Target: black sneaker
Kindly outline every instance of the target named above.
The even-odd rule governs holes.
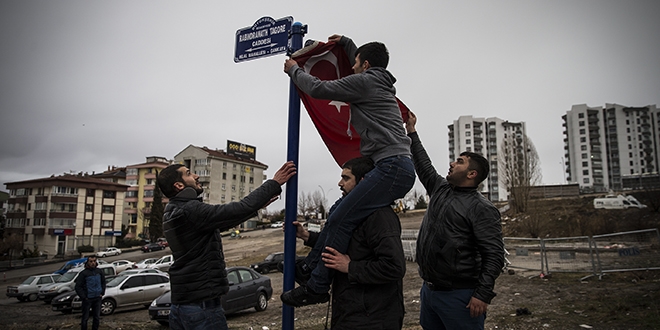
[[[329,295],[326,291],[326,293],[317,294],[310,290],[305,286],[300,286],[294,289],[283,293],[280,298],[286,304],[290,306],[297,307],[328,302],[329,300]]]

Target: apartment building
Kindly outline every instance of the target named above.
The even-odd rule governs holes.
[[[225,204],[231,202],[239,201],[261,185],[266,179],[264,172],[269,166],[256,160],[256,148],[228,140],[227,151],[190,145],[183,150],[174,157],[174,163],[183,164],[199,177],[199,181],[204,189],[202,196],[204,202],[212,204]]]
[[[648,175],[657,176],[659,166],[660,134],[660,112],[655,105],[632,107],[609,103],[604,106],[590,107],[585,104],[574,105],[563,117],[566,176],[567,181],[578,183],[581,190],[588,192],[606,192],[610,190],[621,190],[627,187],[624,183],[638,181]],[[637,179],[630,180],[631,176]]]
[[[117,236],[121,235],[121,221],[123,210],[124,194],[128,187],[122,184],[105,181],[79,172],[79,174],[67,174],[38,179],[6,183],[10,196],[7,202],[7,217],[5,230],[7,235],[20,237],[25,249],[37,247],[51,255],[76,255],[78,245],[94,245],[97,249],[113,245]]]
[[[509,193],[506,188],[500,181],[500,172],[503,167],[502,146],[505,140],[507,145],[525,148],[521,143],[526,140],[521,138],[526,136],[525,122],[516,123],[503,120],[495,117],[487,118],[478,118],[471,116],[461,116],[450,125],[448,125],[449,149],[449,161],[452,162],[459,156],[461,152],[468,151],[477,153],[482,155],[489,160],[491,168],[489,176],[483,183],[482,193],[486,194],[491,201],[507,201]]]
[[[126,238],[149,238],[148,227],[157,175],[158,172],[168,166],[172,162],[163,157],[155,156],[148,156],[144,163],[130,165],[126,166],[126,184],[128,187],[125,198],[126,204],[124,212],[127,216],[127,231]],[[163,203],[167,203],[168,199],[163,195]]]

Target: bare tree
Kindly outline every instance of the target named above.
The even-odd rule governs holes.
[[[509,199],[512,209],[516,212],[521,213],[526,211],[532,186],[539,184],[542,177],[539,156],[531,140],[525,134],[520,133],[507,139],[502,142],[500,153],[500,160],[502,165],[499,172],[500,182],[504,188],[506,188],[509,194]]]
[[[310,197],[312,206],[313,212],[317,212],[321,214],[322,217],[325,217],[326,203],[326,202],[323,195],[320,191],[317,190],[312,193]]]
[[[307,195],[304,191],[300,193],[297,206],[298,206],[298,214],[303,216],[303,217],[307,216],[314,206],[313,205],[312,198],[310,193],[307,193]]]

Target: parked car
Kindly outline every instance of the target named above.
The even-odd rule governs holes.
[[[59,278],[57,281],[51,284],[43,286],[39,291],[38,298],[48,303],[50,303],[57,296],[65,292],[73,291],[75,287],[75,280],[79,274],[84,268],[82,267],[78,267],[70,270]],[[104,264],[97,267],[102,270],[107,277],[117,275],[116,270],[112,264]]]
[[[150,243],[146,245],[145,245],[141,248],[142,252],[150,252],[154,251],[161,250],[165,249],[165,246],[162,245],[157,243]]]
[[[133,269],[128,269],[120,273],[119,275],[139,274],[140,273],[150,273],[163,274],[167,276],[169,276],[169,274],[165,272],[161,271],[157,269],[139,268],[135,268]]]
[[[159,259],[157,258],[147,258],[137,262],[134,264],[134,268],[146,268],[150,265],[154,263]]]
[[[174,259],[173,255],[166,255],[157,260],[156,262],[148,266],[148,268],[152,269],[156,269],[165,272],[167,272],[172,264],[174,263]]]
[[[170,291],[170,286],[169,277],[163,274],[142,273],[140,274],[120,275],[116,277],[111,281],[107,283],[105,294],[102,299],[101,308],[101,315],[110,315],[118,308],[141,305],[148,307],[153,300],[166,292]],[[79,297],[74,297],[72,304],[73,311],[82,309],[82,302]]]
[[[20,302],[29,301],[35,301],[38,299],[38,295],[39,291],[43,286],[51,284],[58,280],[62,276],[58,274],[46,274],[44,275],[38,275],[29,277],[17,286],[7,286],[7,290],[6,294],[8,298],[16,297]]]
[[[258,273],[246,267],[230,267],[227,271],[230,288],[227,294],[221,296],[221,302],[226,314],[234,313],[249,308],[255,308],[256,311],[262,311],[267,308],[269,299],[271,298],[273,290],[271,286],[271,281],[269,277]],[[169,314],[171,302],[171,298],[170,291],[153,300],[149,309],[150,318],[163,325],[169,325]]]
[[[58,311],[64,314],[68,314],[72,313],[72,302],[74,298],[78,296],[75,290],[71,291],[67,291],[60,294],[54,297],[51,302],[51,307],[52,311]]]
[[[54,274],[64,275],[66,272],[73,268],[78,267],[84,264],[87,260],[86,256],[85,258],[81,258],[67,261],[63,264],[61,268],[54,272]],[[100,265],[100,261],[99,259],[99,263]]]
[[[166,239],[167,238],[158,238],[157,241],[157,243],[165,247],[168,247],[169,245]]]
[[[255,264],[251,264],[249,267],[262,274],[267,274],[272,270],[281,269],[281,265],[278,264],[283,263],[284,259],[284,252],[278,252],[276,253],[272,253],[267,256],[264,260],[260,262]],[[302,256],[296,256],[296,261],[300,260],[305,258]]]
[[[96,254],[97,257],[103,257],[101,258],[108,256],[120,255],[122,253],[120,249],[115,247],[109,247],[102,251],[98,251]]]
[[[279,221],[279,222],[272,223],[270,226],[272,228],[279,228],[283,227],[283,222]]]
[[[118,273],[120,273],[124,271],[124,270],[131,269],[133,268],[134,262],[127,260],[119,260],[111,262],[113,263],[111,264],[114,265],[117,272]]]

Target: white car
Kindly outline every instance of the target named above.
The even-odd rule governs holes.
[[[166,255],[161,258],[154,263],[148,266],[147,268],[161,270],[159,271],[167,272],[172,264],[174,263],[174,259],[173,255]]]
[[[96,254],[97,257],[103,257],[110,256],[119,255],[121,254],[121,250],[119,248],[113,247],[109,247],[102,251],[98,251]]]
[[[141,268],[139,269],[148,268],[148,266],[154,264],[157,260],[158,262],[158,258],[148,258],[139,261],[135,263],[136,268]]]
[[[111,264],[114,265],[117,272],[118,273],[119,273],[125,270],[135,268],[134,265],[135,263],[131,261],[125,260],[119,260],[111,262],[113,263]]]

